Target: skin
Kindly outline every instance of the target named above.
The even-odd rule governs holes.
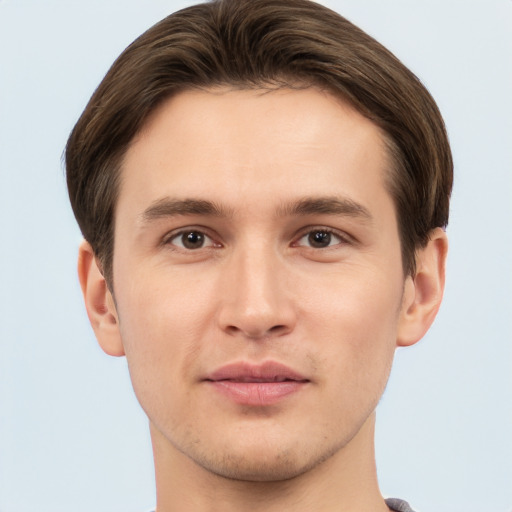
[[[127,357],[134,390],[149,419],[155,458],[158,512],[222,510],[366,511],[387,510],[377,486],[373,444],[375,409],[387,382],[396,345],[411,345],[423,336],[436,315],[442,297],[447,243],[443,230],[433,230],[428,246],[417,253],[417,276],[404,277],[395,209],[385,183],[391,166],[378,127],[330,94],[312,88],[303,90],[216,90],[183,92],[169,100],[152,115],[125,155],[116,214],[113,291],[111,296],[87,242],[80,249],[79,273],[89,317],[100,344],[107,353]],[[257,363],[277,361],[299,373],[307,381],[295,392],[268,406],[243,405],[220,393],[204,378],[223,365],[235,362]],[[204,207],[205,200],[216,206],[216,212]]]

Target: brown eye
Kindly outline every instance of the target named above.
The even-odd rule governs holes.
[[[209,247],[214,245],[213,240],[202,232],[195,230],[189,230],[187,231],[183,231],[173,236],[167,243],[178,247],[182,249],[190,250],[194,250],[201,249],[205,247]]]
[[[185,233],[181,235],[181,238],[183,246],[188,249],[198,249],[204,246],[205,238],[204,234],[196,231]]]
[[[316,249],[321,249],[343,244],[346,240],[341,236],[327,229],[316,229],[306,233],[298,240],[297,245],[300,246],[305,246]]]
[[[321,248],[328,247],[331,243],[332,237],[332,233],[324,231],[314,231],[308,234],[308,241],[311,247],[317,248]]]

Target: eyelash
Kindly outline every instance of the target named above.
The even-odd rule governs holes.
[[[326,227],[307,227],[300,232],[299,236],[295,237],[291,247],[306,247],[313,250],[326,250],[334,248],[338,246],[353,243],[352,238],[345,233]],[[166,246],[170,246],[173,250],[180,250],[190,252],[198,251],[202,249],[209,249],[222,247],[221,243],[215,241],[208,231],[201,227],[191,227],[186,229],[182,229],[177,232],[170,233],[163,239],[162,244]],[[336,237],[338,242],[330,246],[331,239],[329,239],[329,244],[325,247],[317,247],[302,245],[298,244],[304,238],[309,236],[314,233],[321,233]],[[195,249],[177,245],[173,242],[187,234],[196,234],[204,237],[210,241],[210,244],[206,246],[203,245]]]
[[[316,250],[324,250],[333,248],[340,245],[350,244],[352,240],[347,234],[331,228],[317,226],[319,227],[309,227],[302,231],[300,235],[292,245],[294,246],[298,246],[298,242],[304,238],[314,233],[324,233],[335,237],[339,240],[336,244],[330,245],[326,247],[314,247],[308,246],[308,248]]]
[[[207,231],[203,228],[189,227],[191,228],[182,229],[176,232],[169,233],[162,241],[163,245],[170,246],[174,245],[173,249],[180,250],[190,251],[194,251],[194,249],[189,249],[183,246],[176,246],[173,242],[185,235],[194,233],[202,236],[210,240],[211,244],[207,246],[201,246],[195,250],[210,248],[222,247],[220,243],[214,241],[213,237],[209,235]]]

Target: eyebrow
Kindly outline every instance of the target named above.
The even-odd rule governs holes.
[[[372,216],[369,210],[364,206],[348,198],[342,197],[308,197],[282,205],[278,210],[278,214],[284,216],[292,216],[297,215],[301,216],[314,215],[334,215],[354,217],[367,221],[372,221]]]
[[[348,198],[340,197],[307,197],[279,205],[276,213],[278,217],[293,216],[324,215],[335,215],[359,218],[365,221],[371,221],[372,217],[368,209],[362,205]],[[142,222],[149,222],[170,217],[195,215],[226,218],[234,216],[234,210],[208,200],[196,199],[176,199],[165,197],[152,202],[144,211],[141,216]]]
[[[189,199],[179,200],[166,197],[155,201],[142,213],[141,217],[144,222],[148,222],[164,218],[179,216],[195,215],[219,217],[228,217],[233,213],[211,201],[198,199]]]

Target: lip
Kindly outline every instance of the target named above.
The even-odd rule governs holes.
[[[234,402],[241,405],[260,406],[272,405],[301,390],[310,382],[307,378],[294,370],[280,363],[270,361],[257,365],[245,362],[232,363],[215,370],[204,379],[213,389]]]

